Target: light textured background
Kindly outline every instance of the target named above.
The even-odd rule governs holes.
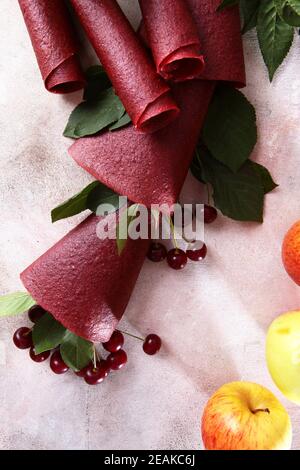
[[[156,332],[164,339],[164,350],[154,359],[142,353],[140,344],[129,339],[125,342],[130,361],[127,368],[109,378],[103,386],[89,387],[70,373],[60,378],[50,372],[47,364],[39,365],[30,361],[26,352],[17,350],[11,343],[12,332],[28,320],[20,318],[1,320],[0,337],[0,447],[7,449],[198,449],[201,445],[199,426],[202,410],[209,396],[225,382],[236,380],[253,380],[272,389],[287,407],[292,417],[294,432],[294,448],[300,448],[300,409],[286,401],[272,383],[267,371],[264,356],[265,333],[270,321],[283,311],[300,308],[300,291],[288,278],[282,266],[280,256],[281,241],[288,227],[300,217],[300,39],[296,37],[292,52],[270,86],[254,34],[244,38],[248,84],[245,93],[256,106],[260,138],[253,157],[270,168],[281,187],[267,197],[264,225],[236,223],[222,217],[205,232],[210,255],[203,264],[190,263],[184,272],[173,272],[164,264],[157,266],[146,261],[122,326],[137,333]],[[61,136],[70,111],[80,99],[80,94],[63,97],[51,95],[44,90],[37,66],[16,0],[1,0],[0,31],[0,119],[1,159],[0,197],[1,209],[0,250],[0,294],[21,289],[17,274],[77,223],[78,219],[51,224],[49,215],[51,208],[82,188],[91,178],[66,155],[69,141]],[[199,184],[189,176],[184,192],[196,201],[203,200]],[[138,17],[136,2],[123,0],[122,4],[136,24]]]

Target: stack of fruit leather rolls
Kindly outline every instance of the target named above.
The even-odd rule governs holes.
[[[133,29],[115,0],[70,0],[78,18],[109,77],[116,92],[120,98],[136,129],[148,133],[154,132],[166,126],[178,116],[179,110],[172,96],[168,85],[156,72],[154,65],[142,44],[140,39]]]
[[[111,133],[107,132],[97,136],[78,140],[70,149],[70,154],[80,165],[105,184],[136,203],[143,203],[148,206],[159,203],[173,204],[177,199],[188,170],[215,85],[218,80],[242,87],[245,82],[245,75],[240,26],[239,10],[234,7],[218,13],[219,0],[187,0],[199,33],[206,64],[201,79],[177,83],[172,87],[181,111],[180,117],[167,127],[153,134],[138,133],[133,126]],[[21,278],[25,286],[35,300],[51,313],[61,323],[76,334],[92,341],[104,341],[108,340],[125,310],[149,246],[149,240],[129,240],[122,254],[118,255],[115,240],[99,240],[96,234],[97,216],[91,216],[22,273]]]
[[[85,83],[85,79],[80,67],[79,60],[77,54],[77,45],[69,13],[63,1],[61,0],[19,0],[19,4],[27,27],[46,89],[51,92],[60,94],[73,92],[84,87]]]
[[[205,67],[200,78],[172,85],[173,94],[181,110],[179,117],[167,127],[151,135],[142,135],[136,132],[133,126],[111,133],[107,132],[96,136],[81,139],[71,146],[69,153],[78,164],[97,179],[119,194],[127,196],[131,201],[149,206],[153,204],[174,204],[177,200],[190,166],[201,129],[217,81],[227,82],[235,86],[241,87],[245,85],[245,72],[239,11],[237,6],[218,12],[219,0],[186,0],[186,4],[195,21],[205,62]],[[158,28],[157,34],[161,33],[162,28]],[[148,15],[147,23],[151,21]],[[154,22],[158,22],[155,15]],[[160,43],[160,36],[156,41]]]

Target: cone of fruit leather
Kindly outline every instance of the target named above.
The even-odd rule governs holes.
[[[171,80],[177,82],[199,77],[204,67],[204,59],[201,53],[201,45],[198,31],[191,12],[187,3],[185,0],[139,0],[146,32],[158,73],[167,80]]]
[[[152,61],[137,35],[115,0],[70,0],[73,6],[78,18],[109,77],[118,95],[137,130],[150,133],[166,126],[178,116],[179,110],[171,94],[169,86],[156,72],[155,67]]]
[[[245,72],[242,46],[240,18],[238,8],[234,7],[218,12],[219,0],[188,0],[184,2],[189,6],[197,25],[206,64],[203,74],[203,78],[173,85],[173,92],[181,111],[179,118],[167,127],[152,135],[139,135],[132,126],[112,133],[108,132],[92,137],[79,139],[68,151],[77,163],[96,178],[119,194],[126,195],[134,202],[147,205],[154,204],[174,204],[177,200],[188,171],[213,91],[217,79],[240,86],[245,85]]]
[[[20,5],[42,76],[46,89],[51,92],[56,93],[67,93],[76,91],[84,87],[85,83],[84,75],[81,70],[77,53],[77,46],[68,10],[62,0],[18,0]]]
[[[103,219],[92,214],[45,253],[21,274],[21,279],[24,285],[35,301],[51,314],[67,328],[77,335],[94,342],[104,342],[108,341],[118,322],[124,313],[144,260],[149,244],[148,240],[134,240],[129,239],[121,255],[117,252],[116,239],[99,239],[96,232],[98,223]],[[109,214],[108,219],[116,214]],[[110,223],[107,218],[105,222]]]

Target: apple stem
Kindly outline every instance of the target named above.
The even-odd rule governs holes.
[[[258,409],[252,410],[252,413],[255,414],[259,412],[264,412],[270,414],[270,410],[267,408],[263,409]]]

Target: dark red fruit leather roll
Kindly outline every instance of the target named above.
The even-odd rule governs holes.
[[[231,82],[235,87],[242,87],[246,85],[245,68],[243,50],[239,9],[238,7],[233,7],[217,12],[217,9],[220,4],[220,0],[186,0],[193,14],[201,40],[206,65],[200,79]]]
[[[203,47],[206,64],[204,74],[206,81],[196,80],[174,85],[174,95],[181,109],[180,117],[167,128],[153,135],[137,135],[132,126],[113,133],[105,133],[96,137],[79,139],[68,151],[77,163],[96,178],[120,194],[128,196],[130,200],[147,205],[161,203],[172,204],[177,201],[182,186],[192,159],[194,151],[213,91],[216,81],[221,80],[241,86],[245,84],[245,71],[241,37],[239,12],[237,8],[230,8],[218,13],[216,11],[220,0],[187,0],[197,24]]]
[[[116,91],[131,118],[134,125],[138,130],[145,132],[154,132],[170,123],[178,116],[179,110],[171,95],[170,88],[155,71],[155,67],[137,35],[115,0],[70,0],[85,31],[109,77]]]
[[[20,5],[36,56],[43,79],[47,90],[54,93],[69,93],[83,88],[85,84],[84,76],[81,70],[77,54],[77,47],[69,14],[63,0],[18,0]]]
[[[158,73],[165,79],[177,82],[196,78],[202,73],[204,66],[204,59],[202,54],[199,34],[191,12],[186,0],[139,0],[146,32]]]
[[[100,240],[96,234],[96,228],[100,218],[92,214],[38,259],[21,274],[21,279],[25,287],[39,305],[48,311],[61,323],[72,332],[88,340],[96,342],[103,342],[108,341],[118,322],[124,313],[143,263],[149,244],[148,240],[134,240],[129,239],[123,252],[119,257],[116,246],[116,240]]]

